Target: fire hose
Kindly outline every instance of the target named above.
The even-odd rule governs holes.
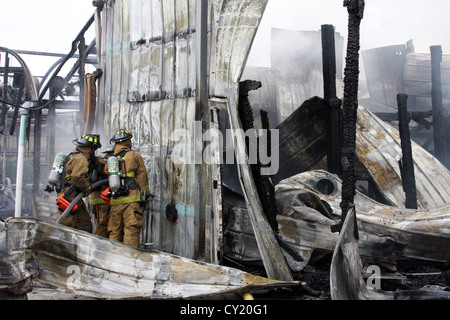
[[[80,199],[84,197],[85,193],[84,192],[80,192],[71,202],[69,206],[68,206],[60,217],[57,221],[57,223],[61,223],[72,211],[72,210],[76,204],[80,201]],[[97,182],[92,184],[92,189],[94,189],[108,183],[108,179],[104,179],[106,180],[101,180]]]

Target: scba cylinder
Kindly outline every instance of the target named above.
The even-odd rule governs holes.
[[[62,171],[66,156],[64,153],[58,153],[55,158],[49,175],[48,182],[50,185],[55,186],[59,180],[60,176],[60,175]]]
[[[120,171],[119,162],[118,158],[114,156],[110,156],[108,159],[108,175],[109,187],[112,192],[117,192],[120,188],[121,184],[120,177]]]

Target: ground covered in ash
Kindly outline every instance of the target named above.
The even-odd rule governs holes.
[[[450,291],[450,264],[408,259],[400,259],[397,263],[395,272],[381,269],[382,277],[380,281],[381,290],[387,291],[410,290],[421,292],[419,290]],[[287,299],[310,300],[331,300],[330,291],[330,276],[331,254],[307,266],[301,271],[293,273],[294,280],[302,282],[302,285],[297,288],[293,289],[280,290],[260,296],[265,299]],[[414,295],[415,299],[420,300],[421,296]],[[368,274],[363,277],[367,280]],[[422,299],[429,299],[429,296],[425,297]]]

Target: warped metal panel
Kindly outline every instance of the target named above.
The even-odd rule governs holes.
[[[253,292],[274,288],[298,286],[298,282],[282,282],[256,276],[231,268],[199,262],[155,250],[145,251],[130,247],[119,242],[113,241],[51,222],[28,219],[12,219],[7,222],[0,222],[0,269],[2,273],[0,279],[0,294],[25,294],[32,289],[32,278],[37,278],[44,283],[55,285],[73,293],[90,297],[104,299],[130,299],[134,298],[157,299],[178,299],[241,292]]]
[[[217,34],[216,62],[214,95],[220,97],[226,97],[228,94],[228,84],[231,83],[237,84],[240,79],[255,35],[260,23],[262,15],[267,4],[267,0],[255,1],[230,0],[228,1],[223,1],[220,17],[218,22],[216,34]],[[229,45],[234,43],[239,44],[238,46]]]
[[[353,208],[348,214],[345,220],[334,250],[330,270],[330,291],[332,300],[449,300],[450,296],[448,292],[443,289],[435,288],[432,289],[424,287],[413,289],[382,290],[372,284],[369,289],[369,281],[366,282],[363,276],[363,267],[359,251],[358,240],[355,234],[355,229],[357,225],[355,211]]]
[[[275,128],[279,131],[280,140],[278,146],[275,147],[275,151],[279,154],[280,163],[278,172],[273,177],[274,185],[288,177],[301,172],[318,168],[322,159],[326,156],[326,145],[325,112],[326,105],[323,99],[316,97],[306,101],[284,121]]]
[[[363,107],[359,107],[358,112],[356,144],[357,146],[357,155],[370,174],[377,185],[390,202],[397,207],[405,207],[405,194],[403,190],[400,169],[398,163],[402,156],[401,143],[398,131],[377,117],[372,113]],[[450,202],[450,173],[447,168],[425,150],[412,141],[412,149],[417,193],[418,207],[423,210],[430,209]]]
[[[226,106],[232,131],[241,129],[238,113],[239,83],[252,42],[267,4],[265,0],[250,0],[242,1],[231,0],[223,2],[216,28],[215,73],[213,79],[213,96],[227,98]],[[238,164],[238,172],[245,199],[249,212],[251,222],[254,229],[258,246],[266,272],[269,278],[284,280],[292,279],[292,275],[288,267],[271,228],[264,214],[262,207],[249,166],[249,161],[245,151],[245,140],[234,132],[233,140],[237,156],[246,159],[246,164]],[[238,47],[230,45],[230,43],[239,43]]]
[[[395,264],[400,256],[417,259],[444,262],[449,260],[450,228],[449,203],[426,210],[415,210],[381,204],[357,191],[354,202],[357,215],[361,253],[364,257]],[[341,201],[342,183],[338,177],[323,170],[316,170],[302,173],[283,180],[276,186],[277,204],[281,213],[278,217],[280,229],[280,234],[295,246],[304,259],[303,264],[307,263],[311,252],[317,249],[322,250],[332,251],[339,235],[330,231],[330,227],[339,221],[341,213],[340,203]]]

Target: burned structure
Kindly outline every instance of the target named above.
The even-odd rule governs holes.
[[[342,113],[344,92],[340,92],[344,80],[344,40],[331,25],[324,25],[320,32],[301,32],[273,29],[275,39],[298,39],[302,45],[288,60],[274,55],[272,68],[244,68],[251,45],[266,7],[268,0],[150,0],[116,0],[112,1],[94,1],[95,13],[77,37],[69,54],[61,60],[47,82],[43,81],[36,99],[28,97],[11,102],[13,117],[24,101],[34,100],[31,110],[34,130],[33,168],[41,168],[42,154],[55,155],[54,140],[44,144],[47,152],[42,151],[40,137],[45,126],[49,137],[54,137],[56,111],[62,92],[70,90],[69,80],[78,70],[77,133],[93,131],[106,138],[119,128],[129,128],[133,133],[133,144],[143,157],[149,174],[151,199],[145,210],[140,249],[130,248],[119,243],[67,228],[53,222],[52,207],[46,207],[43,197],[52,202],[52,195],[42,195],[44,170],[35,169],[33,213],[0,221],[0,294],[22,296],[31,290],[34,278],[82,295],[98,298],[144,298],[173,299],[250,292],[286,287],[299,289],[302,272],[321,257],[337,257],[346,241],[352,244],[354,259],[383,266],[390,272],[395,272],[400,258],[446,263],[448,259],[448,205],[450,198],[450,174],[445,165],[418,143],[412,142],[405,147],[397,129],[381,119],[397,121],[398,116],[381,112],[380,105],[394,110],[393,101],[406,87],[390,87],[369,82],[374,73],[366,72],[370,99],[358,97],[358,25],[352,23],[346,65],[354,68],[346,76],[352,88],[345,85],[348,114]],[[342,277],[335,275],[346,267],[361,270],[336,260],[332,262],[331,298],[365,298],[359,294],[333,292]],[[410,194],[404,190],[406,165],[414,168],[415,209],[410,209]],[[361,20],[364,1],[345,1],[351,19]],[[78,50],[80,60],[66,78],[58,75],[61,67]],[[87,47],[83,34],[92,25],[96,31],[96,40]],[[349,185],[352,198],[344,209],[341,204],[342,190]],[[90,54],[95,55],[94,72],[86,74],[84,67]],[[359,239],[348,237],[349,226],[359,229]],[[262,277],[245,272],[256,266]],[[422,110],[412,118],[424,123]],[[276,172],[266,171],[279,159]],[[308,62],[307,67],[285,68]],[[254,159],[251,153],[256,144],[258,153]],[[344,122],[351,133],[343,135]],[[404,157],[405,149],[410,149],[410,158]],[[364,63],[369,63],[368,54],[363,54]],[[49,100],[42,100],[49,89]],[[404,62],[403,54],[394,56]],[[406,65],[399,67],[405,75]],[[380,89],[385,100],[378,98]]]

